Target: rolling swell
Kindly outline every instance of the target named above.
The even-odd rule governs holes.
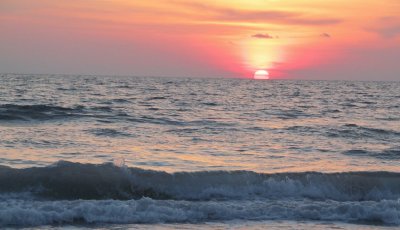
[[[51,166],[38,168],[16,169],[3,166],[0,169],[0,193],[4,194],[30,192],[32,195],[46,199],[65,199],[69,200],[82,199],[114,199],[125,200],[146,197],[158,199],[205,201],[212,200],[236,200],[269,199],[276,200],[292,198],[301,199],[347,201],[369,201],[396,200],[400,198],[400,173],[380,172],[319,173],[315,172],[293,173],[264,174],[248,171],[210,171],[169,173],[158,171],[145,170],[137,168],[122,168],[109,164],[96,165],[75,163],[61,161]]]
[[[31,105],[3,104],[5,105],[0,105],[0,121],[26,121],[37,120],[41,121],[55,119],[62,119],[75,117],[82,116],[83,106],[79,106],[72,108],[58,106],[41,104]]]
[[[373,157],[379,159],[395,160],[399,160],[400,158],[400,147],[396,146],[395,147],[382,150],[383,151],[370,151],[359,149],[354,149],[343,152],[344,155],[359,157],[361,156],[366,157]]]

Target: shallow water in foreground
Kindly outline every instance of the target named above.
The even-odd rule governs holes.
[[[74,226],[78,228],[171,228],[227,228],[334,229],[373,229],[377,226],[395,228],[400,226],[400,82],[292,81],[259,81],[232,79],[194,79],[29,75],[9,75],[0,75],[0,208],[0,227],[13,227]]]
[[[324,229],[345,230],[374,230],[379,229],[388,230],[397,229],[397,227],[385,226],[364,225],[360,225],[343,223],[321,222],[316,221],[312,222],[298,221],[300,222],[290,221],[245,221],[247,222],[239,221],[228,221],[230,222],[218,223],[213,223],[213,222],[197,224],[159,224],[137,225],[139,224],[131,225],[114,225],[92,226],[67,226],[70,230],[79,229],[96,229],[101,230],[106,229],[119,230],[132,229],[157,230],[180,229],[190,230],[199,229],[227,229],[250,230],[259,230],[263,229],[278,230],[320,230]],[[41,229],[49,230],[58,229],[64,227],[50,226],[41,226]]]

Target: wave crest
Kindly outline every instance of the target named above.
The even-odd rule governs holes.
[[[369,201],[396,200],[400,198],[400,173],[380,172],[319,173],[315,172],[293,173],[264,174],[248,171],[210,171],[169,173],[158,171],[145,170],[137,168],[122,168],[109,164],[96,165],[92,164],[82,164],[62,161],[48,167],[20,169],[5,167],[0,167],[0,193],[29,192],[36,196],[51,199],[118,199],[122,200],[149,197],[155,199],[190,200],[202,201],[207,200],[247,200],[260,198],[278,200],[292,198],[319,200],[354,201]]]
[[[60,119],[74,117],[78,116],[83,112],[83,107],[79,106],[72,108],[50,105],[39,104],[35,105],[26,105],[8,104],[0,105],[0,121],[20,121],[39,120]]]

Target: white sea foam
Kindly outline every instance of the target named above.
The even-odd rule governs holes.
[[[400,225],[400,203],[396,201],[380,201],[348,202],[326,201],[294,200],[218,201],[189,201],[155,200],[148,198],[143,198],[138,200],[119,201],[113,200],[106,200],[44,201],[20,200],[13,199],[0,202],[0,226],[33,226],[53,224],[94,223],[157,223],[174,222],[178,223],[231,220],[235,219],[240,220],[322,220],[381,224]]]
[[[21,169],[14,169],[0,166],[0,226],[35,226],[51,224],[98,223],[155,223],[174,222],[178,223],[229,220],[325,220],[351,222],[365,222],[379,224],[400,225],[400,177],[398,173],[380,172],[360,172],[327,174],[314,172],[304,173],[263,174],[247,171],[220,171],[186,172],[170,174],[165,172],[123,167],[118,167],[112,164],[95,165],[66,162],[60,162],[49,167]]]

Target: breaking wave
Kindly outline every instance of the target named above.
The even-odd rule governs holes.
[[[160,171],[154,171],[137,168],[118,167],[112,164],[84,164],[61,161],[51,166],[20,169],[16,169],[3,166],[0,169],[0,193],[29,192],[35,196],[50,199],[117,199],[124,200],[145,197],[156,199],[189,200],[201,201],[214,200],[239,200],[260,199],[305,198],[315,200],[355,201],[369,201],[396,200],[400,198],[400,173],[384,172],[319,173],[315,172],[291,173],[263,174],[250,171],[208,171],[168,173]]]
[[[112,164],[84,164],[62,161],[47,167],[37,167],[22,169],[16,169],[4,166],[0,168],[0,226],[36,226],[48,224],[101,223],[157,223],[174,222],[178,223],[242,219],[240,220],[325,220],[381,224],[400,225],[400,173],[380,172],[319,173],[315,172],[264,174],[249,171],[207,171],[168,173],[137,168],[119,167]]]

